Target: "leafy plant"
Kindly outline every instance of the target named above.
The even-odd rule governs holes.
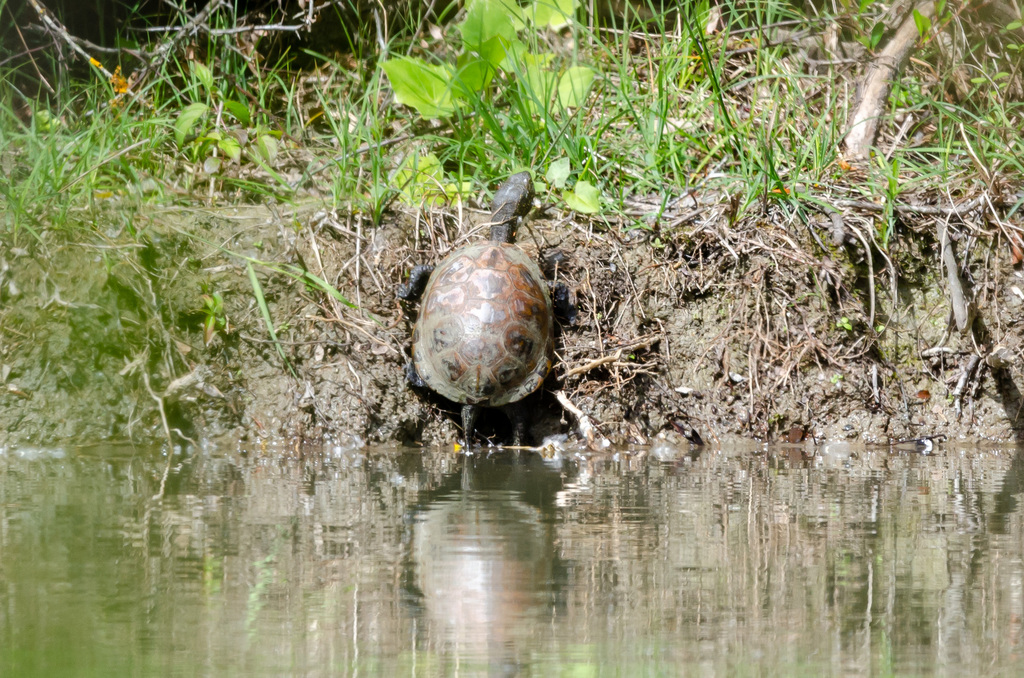
[[[202,312],[204,317],[203,324],[203,331],[204,345],[209,346],[218,331],[229,331],[229,323],[224,311],[223,298],[219,292],[205,293],[201,296],[203,304]]]
[[[239,100],[228,98],[215,87],[212,71],[205,64],[193,61],[191,65],[191,72],[197,88],[205,93],[205,101],[198,101],[183,107],[174,124],[175,137],[179,147],[188,152],[191,160],[195,162],[202,160],[204,173],[212,176],[219,173],[225,160],[238,164],[245,158],[276,176],[272,168],[278,156],[280,132],[273,131],[262,125],[254,125],[250,108]],[[281,179],[280,183],[286,187],[288,183]]]

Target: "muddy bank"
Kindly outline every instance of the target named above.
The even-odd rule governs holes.
[[[577,433],[577,421],[554,397],[558,390],[610,440],[644,443],[663,432],[716,442],[739,438],[796,440],[807,437],[878,442],[926,436],[1010,440],[1024,436],[1020,369],[1022,274],[1013,244],[989,228],[980,212],[907,213],[886,249],[871,243],[874,214],[870,206],[843,207],[839,219],[822,214],[803,224],[771,202],[741,220],[732,220],[730,203],[711,194],[682,200],[653,227],[632,229],[565,216],[552,209],[536,209],[520,237],[520,245],[576,291],[580,319],[559,332],[555,373],[531,402],[533,437]],[[164,419],[174,438],[355,435],[364,441],[451,442],[458,434],[456,406],[408,388],[403,374],[413,309],[401,307],[393,292],[410,268],[480,235],[482,213],[466,205],[461,225],[455,208],[394,213],[383,227],[312,204],[290,212],[263,208],[102,214],[92,243],[63,243],[59,233],[7,242],[0,252],[0,443],[64,444],[108,439],[146,442],[165,438]],[[972,307],[970,326],[961,333],[950,310],[948,271],[940,263],[938,221],[949,222],[951,249]],[[481,417],[481,433],[503,441],[511,428],[499,412]],[[250,261],[279,341],[271,339],[247,266]],[[325,293],[302,270],[328,282],[352,305]]]

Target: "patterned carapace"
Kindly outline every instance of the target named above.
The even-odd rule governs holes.
[[[450,255],[436,268],[424,293],[413,337],[413,359],[416,371],[430,388],[452,401],[472,405],[499,406],[518,401],[538,388],[550,371],[553,352],[553,329],[552,306],[546,285],[538,266],[515,244],[489,241],[463,247]]]

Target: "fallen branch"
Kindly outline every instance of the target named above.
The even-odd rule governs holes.
[[[925,0],[918,3],[908,12],[896,33],[870,65],[859,90],[858,103],[850,115],[847,134],[843,143],[846,154],[851,159],[866,159],[870,157],[870,149],[874,144],[881,117],[886,108],[894,79],[906,63],[919,36],[914,12],[930,20],[934,14],[933,0]]]

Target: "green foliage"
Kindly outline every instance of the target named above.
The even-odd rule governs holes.
[[[174,123],[175,139],[179,147],[186,152],[192,162],[203,161],[204,172],[209,175],[217,175],[222,167],[222,158],[238,165],[245,159],[258,165],[274,176],[272,168],[278,156],[280,132],[275,132],[262,125],[251,126],[253,118],[249,107],[236,99],[232,99],[215,87],[212,71],[202,62],[191,62],[191,74],[200,87],[194,88],[205,94],[205,101],[198,101],[184,106]],[[287,182],[279,180],[280,187],[289,188]],[[227,115],[234,119],[234,124],[230,124]]]
[[[415,154],[405,159],[395,173],[394,180],[404,201],[408,204],[430,206],[443,204],[456,195],[467,195],[472,189],[471,182],[456,183],[445,181],[443,169],[436,155],[428,153],[423,155]]]
[[[920,37],[925,38],[930,32],[932,23],[930,17],[921,14],[919,10],[915,8],[913,11],[913,18]]]
[[[208,346],[212,341],[218,331],[227,331],[229,324],[224,309],[222,295],[218,292],[204,293],[201,297],[202,303],[204,344]]]
[[[395,101],[413,108],[424,118],[448,118],[464,107],[472,107],[493,96],[493,79],[500,74],[505,84],[518,76],[522,87],[515,92],[524,97],[527,112],[536,113],[555,103],[564,111],[583,105],[597,75],[596,71],[586,66],[574,65],[559,73],[553,53],[533,51],[518,35],[532,24],[536,30],[562,28],[571,22],[577,0],[538,0],[523,9],[510,0],[474,0],[467,5],[465,18],[456,27],[462,39],[462,49],[454,63],[434,64],[417,57],[402,56],[390,59],[382,65],[395,94]],[[556,91],[558,100],[551,101]]]
[[[586,214],[595,214],[599,212],[601,208],[601,195],[600,190],[587,181],[583,180],[577,182],[573,190],[565,192],[563,196],[570,209]]]
[[[428,64],[419,59],[407,57],[401,57],[385,62],[382,66],[394,89],[396,102],[416,109],[422,116],[430,118],[446,117],[455,111],[451,88],[451,72],[442,66]]]

